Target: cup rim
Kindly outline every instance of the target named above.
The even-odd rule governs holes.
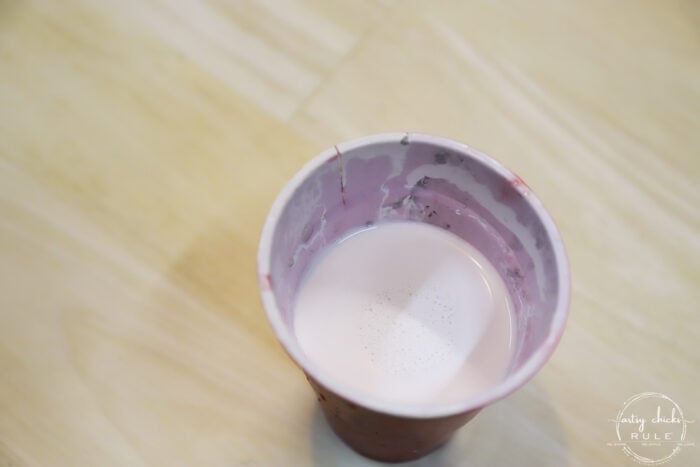
[[[539,199],[520,178],[502,164],[484,153],[465,144],[443,137],[413,132],[390,132],[365,136],[346,141],[325,150],[307,162],[284,186],[275,199],[264,224],[259,243],[257,259],[258,287],[263,308],[275,335],[292,360],[307,374],[341,397],[374,411],[391,415],[412,418],[434,418],[454,415],[482,408],[507,396],[527,383],[545,364],[554,352],[564,331],[569,311],[571,288],[571,281],[568,258],[561,236],[552,218]],[[553,248],[559,284],[557,300],[547,337],[520,368],[487,391],[459,401],[426,405],[406,405],[358,394],[327,375],[304,354],[292,333],[284,322],[269,283],[271,252],[274,234],[277,223],[287,203],[297,189],[309,175],[339,152],[344,153],[356,148],[389,143],[405,143],[406,137],[409,143],[418,142],[448,149],[486,165],[508,180],[517,180],[517,188],[541,221],[550,239]]]

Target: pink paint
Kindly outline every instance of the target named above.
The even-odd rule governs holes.
[[[295,336],[307,356],[338,382],[365,396],[415,406],[454,402],[487,391],[504,377],[511,358],[511,303],[505,285],[494,268],[479,251],[450,232],[424,223],[410,222],[387,222],[352,233],[339,243],[326,247],[305,278],[298,295],[294,313]]]
[[[266,292],[272,290],[272,279],[270,273],[262,275],[259,278],[259,286],[261,291]]]
[[[528,195],[532,193],[532,191],[528,185],[516,174],[513,174],[512,178],[510,180],[510,184],[524,194]]]

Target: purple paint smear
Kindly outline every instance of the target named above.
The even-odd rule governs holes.
[[[292,313],[296,290],[318,251],[342,238],[351,231],[371,224],[395,220],[408,220],[427,223],[449,230],[474,246],[488,258],[503,279],[512,298],[516,329],[511,372],[525,362],[546,337],[555,308],[559,286],[553,246],[537,214],[526,200],[529,190],[519,178],[509,179],[474,157],[421,142],[404,144],[397,141],[352,149],[328,160],[313,172],[292,195],[279,218],[272,245],[270,270],[272,289],[286,325],[293,327]]]

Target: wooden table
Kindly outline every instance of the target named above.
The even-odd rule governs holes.
[[[255,270],[256,243],[269,205],[287,178],[323,148],[355,136],[391,130],[413,130],[453,137],[493,155],[526,179],[557,220],[568,248],[573,274],[573,298],[568,328],[554,358],[525,388],[484,411],[440,451],[414,464],[424,466],[552,466],[635,465],[615,446],[612,419],[628,396],[652,390],[672,396],[690,419],[699,419],[700,317],[700,6],[694,1],[467,2],[331,1],[149,2],[0,2],[0,466],[354,466],[374,464],[349,451],[329,430],[303,377],[276,343],[258,301]],[[684,448],[668,465],[700,465],[700,446]],[[700,440],[700,426],[690,424],[689,441]]]

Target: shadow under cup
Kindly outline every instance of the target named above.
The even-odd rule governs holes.
[[[568,308],[570,287],[567,260],[558,231],[539,201],[521,179],[489,157],[467,146],[444,138],[412,133],[391,133],[365,137],[340,144],[314,158],[288,182],[273,204],[262,233],[258,257],[259,286],[264,309],[276,335],[290,356],[303,370],[317,395],[326,419],[338,436],[359,453],[378,460],[403,461],[420,457],[437,448],[482,408],[520,387],[540,369],[552,353],[563,331]],[[354,230],[380,222],[397,220],[423,222],[451,231],[475,247],[489,260],[503,280],[513,304],[513,350],[511,363],[504,379],[485,393],[458,402],[424,407],[407,407],[355,394],[322,372],[305,356],[294,335],[293,307],[300,282],[318,253]]]

